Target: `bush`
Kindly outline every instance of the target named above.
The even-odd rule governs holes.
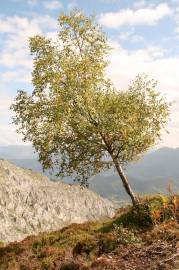
[[[141,239],[140,238],[136,236],[134,232],[120,225],[121,226],[117,226],[115,223],[114,225],[114,229],[113,234],[117,236],[117,242],[121,244],[125,244],[136,243],[141,242]]]
[[[121,226],[121,225],[126,228],[148,228],[152,227],[157,224],[167,221],[171,220],[175,220],[178,221],[179,219],[179,196],[175,195],[173,195],[169,197],[159,194],[158,195],[150,197],[146,197],[142,199],[138,205],[134,207],[129,207],[127,212],[126,212],[122,214],[118,217],[107,223],[100,229],[100,231],[105,232],[113,231],[114,229],[114,225]]]
[[[177,200],[176,199],[174,200],[175,196],[172,196],[168,197],[161,194],[152,197],[144,198],[136,207],[132,207],[130,211],[122,216],[121,215],[120,220],[123,225],[128,227],[128,226],[132,225],[140,227],[150,227],[157,224],[170,220],[176,219],[176,204],[173,203]]]
[[[153,197],[146,198],[142,204],[143,205],[145,205],[148,210],[148,216],[150,217],[150,221],[152,225],[154,225],[170,220],[177,220],[177,211],[179,208],[179,197],[176,195],[172,195],[168,197],[161,194],[160,194]]]

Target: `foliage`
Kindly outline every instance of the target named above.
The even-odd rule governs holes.
[[[178,217],[179,209],[179,196],[177,195],[173,195],[168,197],[161,194],[158,194],[158,195],[146,197],[142,198],[137,206],[129,207],[127,211],[123,213],[113,221],[109,221],[111,222],[105,224],[100,230],[103,232],[108,232],[112,230],[114,226],[121,226],[121,225],[128,228],[150,228],[162,222],[173,220],[177,222],[179,221],[179,215]]]
[[[34,62],[34,69],[32,75],[34,89],[31,96],[24,91],[19,91],[15,101],[11,108],[15,113],[13,120],[19,127],[18,131],[22,133],[25,141],[30,140],[39,154],[39,159],[45,169],[50,168],[56,168],[60,176],[72,176],[84,184],[90,176],[112,167],[114,161],[123,165],[137,158],[160,138],[160,131],[168,118],[169,106],[156,90],[156,82],[144,76],[139,76],[134,80],[126,91],[115,89],[110,80],[105,78],[105,69],[108,63],[106,59],[109,49],[107,38],[95,21],[93,17],[86,17],[81,11],[75,10],[68,15],[62,14],[59,18],[59,31],[56,43],[42,36],[36,36],[30,39],[30,47]]]
[[[125,244],[136,243],[141,241],[140,237],[135,235],[135,233],[133,231],[126,228],[125,228],[121,225],[117,226],[119,225],[114,224],[114,229],[113,233],[116,235],[117,235],[117,239],[118,243]]]
[[[148,215],[150,216],[151,222],[154,225],[169,220],[173,220],[177,221],[178,219],[179,202],[179,196],[177,195],[165,196],[161,194],[156,195],[158,196],[154,196],[147,198],[145,198],[143,203],[146,207],[148,211]]]

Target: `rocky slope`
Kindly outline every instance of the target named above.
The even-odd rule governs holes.
[[[114,206],[107,200],[102,198],[91,191],[78,186],[68,185],[60,182],[56,183],[51,181],[45,176],[35,173],[30,170],[19,168],[5,160],[0,160],[0,241],[6,242],[20,240],[31,234],[36,234],[43,231],[49,231],[59,229],[71,223],[81,223],[89,220],[93,220],[103,218],[114,215]]]

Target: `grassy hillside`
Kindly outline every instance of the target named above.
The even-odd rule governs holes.
[[[153,270],[175,269],[177,262],[179,243],[179,196],[175,196],[165,197],[161,195],[157,195],[153,197],[142,199],[137,209],[130,206],[119,209],[115,217],[104,222],[88,223],[79,225],[73,224],[59,231],[39,235],[30,237],[19,243],[12,243],[4,247],[0,247],[0,270],[83,270],[88,269],[99,270],[106,269],[117,270],[121,269],[132,270],[136,269],[140,270],[144,269]]]

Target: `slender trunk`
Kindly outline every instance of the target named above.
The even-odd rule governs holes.
[[[139,202],[138,199],[132,189],[125,174],[124,173],[124,172],[121,166],[117,160],[113,158],[113,160],[114,164],[119,176],[120,176],[121,179],[124,187],[127,193],[130,197],[134,206],[136,206],[138,203]]]

